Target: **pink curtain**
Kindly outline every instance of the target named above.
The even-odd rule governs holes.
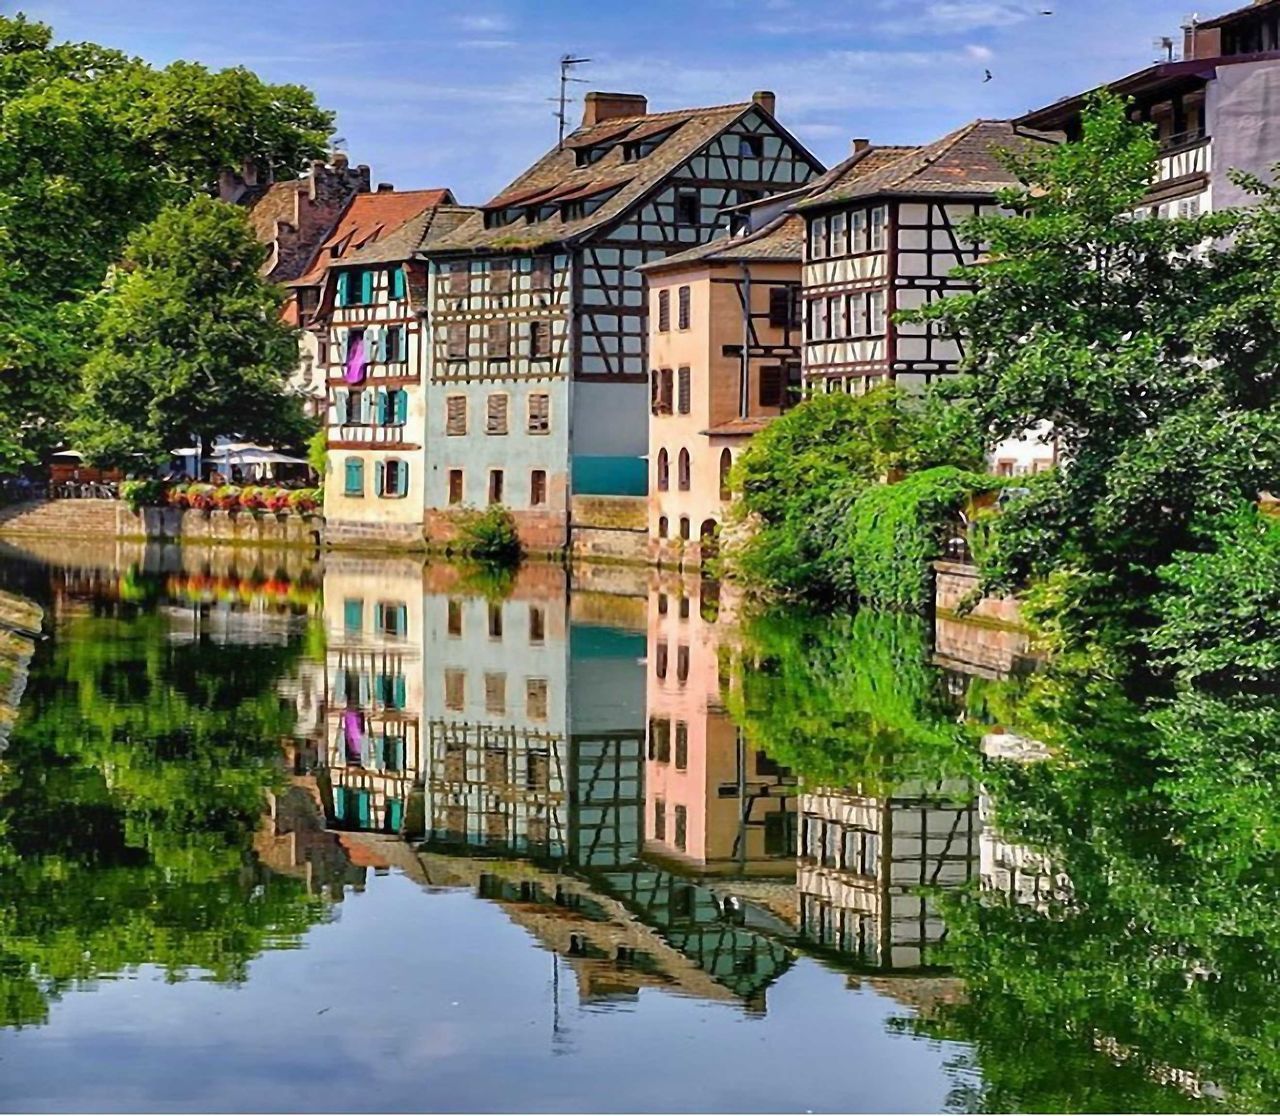
[[[363,331],[357,335],[348,352],[345,371],[345,382],[352,384],[358,384],[364,380],[367,363],[367,359]]]

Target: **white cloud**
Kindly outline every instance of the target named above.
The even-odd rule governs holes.
[[[500,32],[508,30],[511,26],[510,22],[505,16],[493,14],[474,14],[460,16],[455,19],[456,25],[465,30],[475,32]]]
[[[979,44],[967,44],[964,49],[969,58],[982,62],[989,62],[994,58],[995,54],[990,48]]]

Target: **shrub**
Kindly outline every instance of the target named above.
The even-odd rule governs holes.
[[[268,508],[274,512],[287,512],[289,508],[289,493],[282,488],[269,488],[265,497]]]
[[[125,480],[120,487],[121,496],[133,511],[145,506],[158,506],[166,499],[165,482],[156,478]]]
[[[482,511],[465,512],[458,519],[459,535],[459,549],[469,557],[484,561],[501,563],[518,561],[523,551],[515,522],[509,510],[499,505],[493,505]]]
[[[189,490],[191,486],[185,483],[169,486],[166,495],[167,503],[171,506],[181,508],[189,507]]]
[[[213,497],[215,506],[221,510],[231,511],[239,508],[240,487],[235,485],[227,484],[217,488]]]

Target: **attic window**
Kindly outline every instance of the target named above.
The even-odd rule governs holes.
[[[759,159],[763,157],[764,151],[764,144],[763,137],[758,135],[745,135],[739,137],[739,157]]]
[[[617,192],[615,188],[582,198],[571,199],[561,203],[559,210],[562,219],[568,221],[581,219],[594,213]]]
[[[575,151],[575,163],[577,167],[583,167],[591,165],[601,160],[612,148],[607,145],[580,148]]]

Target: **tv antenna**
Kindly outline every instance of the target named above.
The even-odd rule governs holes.
[[[592,59],[576,57],[570,54],[564,54],[559,61],[560,71],[558,105],[558,111],[554,114],[558,120],[558,139],[557,150],[563,149],[567,118],[566,107],[569,102],[567,86],[570,82],[581,83],[586,83],[586,79],[581,79],[571,76],[572,67],[588,63]]]
[[[1153,49],[1156,54],[1156,63],[1170,62],[1174,61],[1174,41],[1172,37],[1166,36],[1158,36],[1153,39]]]

